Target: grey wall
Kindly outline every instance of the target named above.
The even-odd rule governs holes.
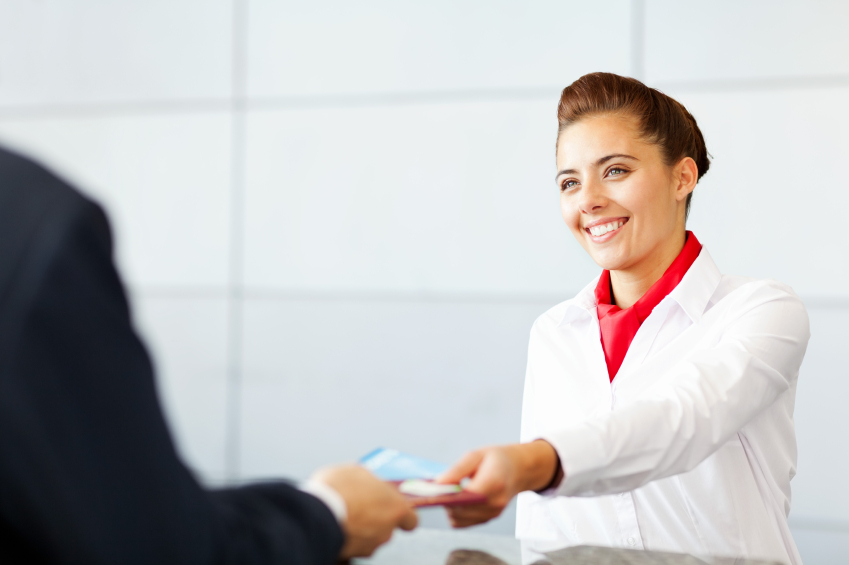
[[[835,1],[663,1],[273,2],[269,0],[0,1],[0,141],[36,155],[105,203],[114,221],[119,262],[131,292],[136,319],[156,358],[160,390],[181,451],[203,479],[213,484],[279,475],[306,477],[315,466],[356,457],[382,444],[448,462],[481,443],[516,441],[528,331],[536,316],[582,287],[597,271],[561,224],[554,175],[555,108],[560,89],[585,72],[603,70],[636,76],[678,98],[695,113],[715,162],[695,194],[691,226],[725,272],[775,278],[791,284],[809,306],[813,335],[798,389],[799,466],[790,520],[807,563],[832,563],[849,554],[849,450],[847,446],[849,375],[842,354],[849,303],[849,243],[839,214],[848,206],[849,121],[849,3]],[[509,533],[513,513],[486,528]],[[429,525],[443,523],[439,512],[424,516]]]

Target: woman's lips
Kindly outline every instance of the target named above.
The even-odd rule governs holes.
[[[628,221],[628,218],[617,218],[606,221],[596,222],[585,228],[585,231],[590,237],[593,242],[599,243],[607,241],[614,237]]]

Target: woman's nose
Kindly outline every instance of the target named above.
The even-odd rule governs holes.
[[[607,204],[607,199],[599,182],[591,181],[585,182],[580,193],[578,205],[582,213],[593,213],[604,208]]]

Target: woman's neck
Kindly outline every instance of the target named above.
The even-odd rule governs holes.
[[[665,245],[633,267],[627,269],[615,270],[610,270],[610,281],[613,301],[620,309],[627,309],[637,302],[663,275],[682,250],[686,241],[686,233],[682,232],[671,241],[669,245]]]

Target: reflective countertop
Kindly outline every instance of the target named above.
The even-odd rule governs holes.
[[[696,557],[690,555],[587,546],[578,546],[542,553],[533,552],[534,543],[522,542],[511,537],[491,535],[460,531],[436,530],[420,528],[410,533],[397,531],[391,541],[380,549],[370,559],[357,559],[352,562],[357,565],[520,565],[524,564],[545,565],[773,565],[766,562],[738,558]]]

